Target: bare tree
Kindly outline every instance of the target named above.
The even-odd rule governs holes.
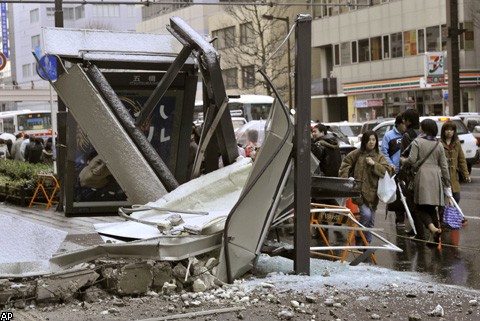
[[[279,17],[284,19],[287,15],[287,7],[274,7],[267,10],[263,7],[255,5],[243,6],[237,6],[233,5],[224,8],[228,15],[233,18],[240,27],[236,30],[240,31],[235,40],[236,45],[230,48],[223,50],[221,59],[222,69],[226,69],[226,67],[237,67],[242,73],[242,81],[245,77],[246,67],[255,66],[255,71],[266,62],[286,37],[288,32],[287,25],[284,21],[274,18]],[[265,71],[284,98],[288,97],[288,70],[287,47],[285,44],[266,65]],[[246,90],[250,92],[272,94],[272,90],[260,74],[256,72],[254,87],[245,88],[245,84],[240,85]],[[267,20],[262,16],[267,15],[274,17],[272,20]]]

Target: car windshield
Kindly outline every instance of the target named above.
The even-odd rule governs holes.
[[[329,127],[331,131],[336,133],[340,133],[346,136],[352,137],[357,136],[360,134],[362,126],[360,125],[356,125],[346,124],[344,125],[333,125]]]
[[[456,120],[452,120],[450,121],[454,122],[457,128],[457,135],[461,135],[469,133],[468,132],[468,130],[464,123],[461,120],[457,119]],[[441,129],[444,123],[444,121],[437,121],[438,135],[439,137],[441,133]]]

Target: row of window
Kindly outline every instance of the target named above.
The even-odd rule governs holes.
[[[94,17],[120,17],[120,5],[95,5],[91,7],[93,8],[92,15]],[[63,15],[65,20],[77,20],[85,18],[85,5],[81,5],[76,7],[63,8]],[[30,22],[34,23],[39,21],[39,8],[30,11]],[[125,5],[126,13],[126,17],[134,17],[136,8],[131,5]],[[52,20],[54,19],[55,11],[55,7],[47,7],[47,19]]]
[[[368,7],[390,2],[397,1],[399,0],[314,0],[313,3],[316,4],[323,4],[320,6],[312,6],[313,13],[313,17],[318,18],[322,18],[332,16],[334,16],[356,10],[360,10]]]
[[[433,26],[425,28],[395,33],[352,41],[333,45],[333,56],[335,65],[345,65],[394,58],[406,57],[420,55],[426,52],[431,52],[446,51],[447,37],[448,33],[446,25],[440,26]],[[460,23],[460,29],[467,29],[460,37],[459,46],[461,50],[474,50],[474,43],[473,22]]]
[[[236,46],[236,30],[235,26],[225,28],[221,29],[212,31],[212,38],[218,38],[213,43],[214,48],[219,49],[231,48]],[[254,42],[254,33],[252,21],[247,23],[240,24],[239,29],[240,32],[239,41],[240,44],[246,44]]]
[[[85,18],[85,6],[83,5],[79,5],[81,6],[67,8],[63,8],[63,15],[65,20],[76,20],[80,19]],[[54,19],[55,12],[55,8],[53,7],[47,7],[46,9],[47,15],[47,19],[52,20]],[[34,9],[37,10],[39,9]]]
[[[222,74],[224,81],[226,89],[235,89],[239,88],[238,81],[238,72],[237,68],[232,68],[228,69],[222,70]],[[241,67],[242,79],[243,88],[251,88],[255,87],[256,83],[255,78],[255,66],[251,65],[249,66],[245,66]]]

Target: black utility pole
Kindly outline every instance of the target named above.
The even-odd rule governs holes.
[[[311,108],[311,22],[312,20],[310,15],[299,15],[297,18],[297,27],[295,30],[295,55],[296,59],[295,68],[295,111],[294,152],[294,203],[295,219],[294,246],[295,250],[294,269],[296,274],[310,274],[310,235],[309,231],[310,223],[310,202],[311,186],[310,163],[310,130]]]
[[[449,91],[448,100],[449,110],[451,115],[455,115],[461,112],[460,81],[460,72],[459,49],[459,40],[458,38],[460,34],[458,26],[458,0],[447,0],[446,10],[447,18],[447,28],[448,32],[447,45],[447,56],[448,78],[448,93]]]
[[[57,129],[56,154],[56,159],[57,169],[60,187],[59,196],[59,202],[55,211],[63,212],[65,184],[66,162],[66,125],[67,117],[66,106],[59,96],[58,98]],[[64,27],[63,10],[63,5],[62,0],[55,0],[55,11],[54,15],[55,23],[55,27],[62,28]],[[57,78],[63,70],[60,58],[57,57]]]

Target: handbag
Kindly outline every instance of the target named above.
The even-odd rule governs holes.
[[[447,225],[450,229],[460,229],[462,226],[462,221],[463,217],[459,211],[455,206],[448,205],[444,207],[443,218],[443,223]]]
[[[397,188],[395,179],[395,175],[391,177],[390,176],[388,172],[389,171],[386,171],[385,176],[378,181],[377,194],[380,200],[386,204],[393,203],[396,199],[396,194]]]

